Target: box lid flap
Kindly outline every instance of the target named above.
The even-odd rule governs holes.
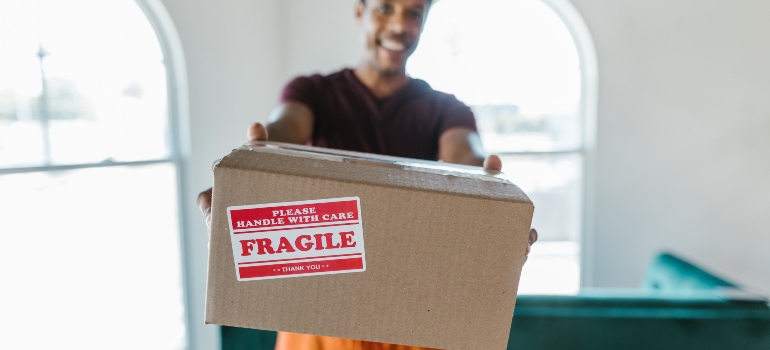
[[[274,142],[252,141],[233,151],[218,162],[214,167],[254,170],[311,177],[323,177],[343,181],[434,191],[522,203],[532,203],[521,189],[513,183],[501,172],[489,172],[480,167],[453,164],[440,162],[321,148]],[[304,165],[285,160],[285,155],[315,160]]]

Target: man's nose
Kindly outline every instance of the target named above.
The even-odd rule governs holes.
[[[406,26],[406,19],[404,14],[397,10],[393,15],[389,17],[387,24],[387,30],[395,34],[401,34],[405,32]]]

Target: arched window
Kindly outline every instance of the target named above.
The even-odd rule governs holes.
[[[0,273],[3,277],[0,327],[6,330],[0,340],[0,348],[167,349],[185,348],[185,320],[180,241],[180,172],[175,90],[170,67],[155,31],[142,8],[134,0],[102,1],[9,0],[0,2],[0,92],[0,231],[4,240],[0,247]]]
[[[440,0],[432,6],[417,50],[408,63],[407,70],[411,76],[425,80],[435,89],[454,94],[473,109],[481,138],[487,151],[501,155],[505,173],[530,196],[536,207],[533,225],[540,233],[540,238],[523,270],[519,293],[576,293],[580,286],[580,244],[584,229],[586,193],[585,184],[591,140],[590,105],[594,103],[592,58],[580,53],[594,50],[584,28],[569,28],[583,24],[569,21],[578,15],[566,2],[530,0],[482,0],[478,1]],[[575,40],[578,35],[585,35],[584,41]]]

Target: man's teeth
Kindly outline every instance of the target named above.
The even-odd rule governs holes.
[[[405,44],[394,41],[388,40],[382,40],[381,42],[381,46],[386,49],[388,50],[397,51],[401,51],[405,50]]]

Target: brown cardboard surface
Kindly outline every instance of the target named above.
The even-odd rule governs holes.
[[[505,349],[534,207],[519,188],[501,177],[486,176],[477,168],[273,143],[260,144],[235,150],[215,165],[208,281],[205,323],[303,333],[447,349]],[[236,277],[227,211],[232,206],[334,198],[359,197],[366,255],[366,270],[362,272],[238,282]]]

